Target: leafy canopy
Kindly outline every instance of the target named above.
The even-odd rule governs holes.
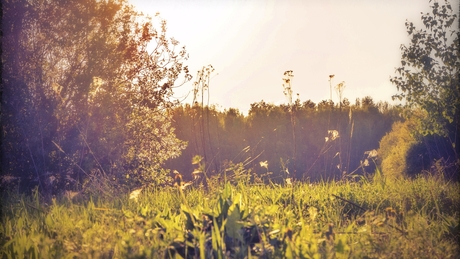
[[[101,176],[118,182],[130,176],[131,181],[159,181],[160,166],[167,158],[178,156],[185,145],[176,138],[170,123],[169,108],[177,103],[171,99],[173,88],[191,79],[187,67],[182,63],[189,58],[184,46],[179,48],[179,41],[166,36],[166,22],[158,17],[152,19],[137,12],[124,0],[31,1],[12,0],[4,2],[3,42],[2,121],[2,151],[3,155],[2,166],[5,174],[11,174],[30,181],[37,181],[43,191],[51,178],[62,187],[72,183],[79,188]]]
[[[458,69],[460,65],[460,47],[457,14],[454,14],[452,7],[447,1],[441,4],[435,0],[431,6],[431,13],[422,13],[423,29],[417,29],[412,22],[406,21],[407,32],[410,38],[410,44],[401,46],[402,55],[400,67],[396,69],[396,75],[390,79],[400,92],[392,98],[404,99],[409,107],[423,110],[423,116],[419,117],[421,124],[419,131],[422,135],[436,134],[446,137],[450,137],[454,146],[458,140],[452,133],[459,130],[459,110],[460,102]]]

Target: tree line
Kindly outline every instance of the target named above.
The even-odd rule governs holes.
[[[393,123],[402,120],[401,113],[402,107],[392,106],[385,102],[374,103],[373,99],[368,96],[351,103],[345,98],[340,105],[328,100],[316,104],[310,100],[302,102],[298,99],[291,106],[287,104],[276,105],[262,101],[251,104],[247,117],[234,108],[221,111],[212,106],[202,106],[198,102],[193,105],[187,104],[172,109],[172,118],[177,137],[189,143],[180,156],[165,163],[171,168],[190,176],[192,171],[191,162],[195,155],[200,155],[206,164],[207,176],[224,173],[231,163],[243,163],[257,176],[266,176],[273,180],[289,178],[301,180],[332,180],[356,174],[371,173],[375,167],[373,160],[368,156],[371,151],[379,149],[379,143],[383,136],[390,131]]]

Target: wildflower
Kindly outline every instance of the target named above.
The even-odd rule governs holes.
[[[336,130],[328,130],[328,135],[329,136],[325,137],[325,141],[327,142],[332,141],[340,137],[339,134],[340,133]]]
[[[175,174],[174,181],[174,186],[176,186],[182,190],[183,190],[188,186],[192,184],[194,182],[188,182],[184,183],[183,180],[182,175],[176,170],[174,170],[173,173]],[[194,178],[196,179],[199,177],[195,174],[197,174],[198,173],[194,174]],[[199,173],[201,173],[200,171]]]
[[[378,151],[374,149],[373,150],[367,151],[364,152],[364,155],[368,155],[368,158],[374,158],[378,156]]]
[[[143,189],[144,188],[141,188],[137,189],[131,192],[129,198],[129,199],[133,199],[137,202],[138,201],[138,197],[141,192]]]
[[[268,169],[268,162],[266,159],[265,161],[261,161],[259,162],[261,167],[263,167],[267,169]]]

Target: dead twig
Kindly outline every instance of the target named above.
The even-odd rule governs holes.
[[[333,194],[331,195],[343,201],[347,202],[360,209],[364,211],[366,211],[368,210],[355,203],[351,201],[336,195]]]

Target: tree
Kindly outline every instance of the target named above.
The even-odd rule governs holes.
[[[167,159],[178,155],[185,144],[175,138],[174,131],[169,122],[170,118],[168,109],[175,104],[170,98],[176,83],[182,75],[185,81],[192,79],[183,63],[188,57],[185,47],[176,50],[179,43],[175,39],[166,37],[166,21],[159,19],[156,26],[154,20],[138,13],[124,0],[101,1],[91,0],[65,1],[28,1],[12,0],[4,2],[3,42],[2,119],[2,168],[4,173],[17,176],[33,184],[35,179],[42,190],[47,189],[46,184],[50,178],[64,186],[70,178],[80,188],[97,174],[105,179],[116,179],[118,183],[129,176],[133,183],[158,180],[161,164]]]
[[[396,75],[390,79],[400,92],[392,98],[405,99],[408,107],[421,110],[419,118],[421,125],[417,131],[423,135],[439,135],[450,139],[453,148],[457,150],[457,155],[460,145],[459,138],[456,133],[459,129],[459,115],[460,104],[459,81],[460,53],[459,31],[451,29],[458,15],[453,13],[452,7],[446,0],[444,4],[435,1],[431,7],[431,13],[422,14],[422,19],[425,29],[417,30],[412,22],[407,21],[406,26],[408,34],[411,40],[410,44],[401,46],[402,55],[400,67],[396,69]]]
[[[306,101],[302,104],[303,108],[304,109],[310,111],[314,111],[316,107],[316,104],[312,101],[310,99]]]

